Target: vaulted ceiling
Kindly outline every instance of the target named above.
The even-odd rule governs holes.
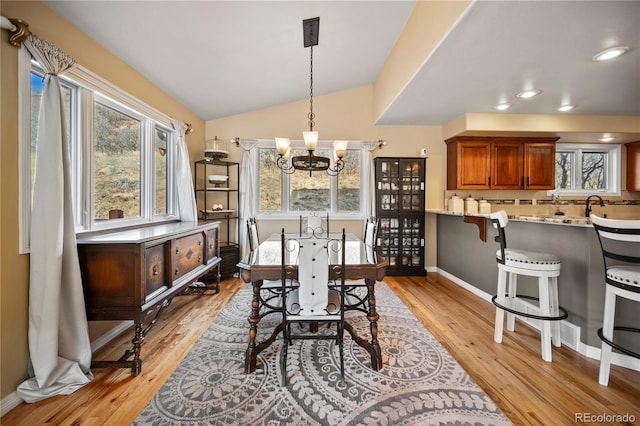
[[[203,119],[209,120],[308,98],[309,92],[309,49],[303,48],[302,19],[320,16],[319,45],[314,48],[314,95],[321,95],[373,83],[412,13],[415,1],[75,1],[44,1],[50,7]],[[640,116],[640,1],[475,1],[464,13],[378,118],[378,124],[443,125],[468,112],[496,112],[494,106],[503,100],[513,105],[506,113]],[[609,62],[594,62],[591,57],[599,51],[617,45],[629,46],[629,53]],[[528,88],[542,90],[541,95],[528,100],[514,98],[516,93]],[[577,105],[573,111],[562,113],[555,111],[563,102]]]

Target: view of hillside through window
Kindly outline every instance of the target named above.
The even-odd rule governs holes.
[[[259,211],[266,212],[284,212],[282,201],[283,179],[289,179],[289,204],[286,210],[290,212],[307,211],[319,211],[356,212],[360,210],[360,187],[361,183],[360,168],[360,150],[348,150],[344,160],[346,166],[337,178],[336,208],[332,210],[331,201],[331,177],[324,171],[313,172],[310,177],[308,172],[298,170],[286,177],[276,165],[278,156],[274,148],[261,148],[259,152]],[[334,154],[331,149],[318,149],[314,154],[330,157]],[[294,156],[308,154],[305,149],[296,149],[292,152]]]
[[[94,102],[94,219],[109,219],[109,210],[122,210],[125,218],[137,217],[141,215],[140,189],[141,173],[141,125],[140,121],[124,114],[98,102]]]

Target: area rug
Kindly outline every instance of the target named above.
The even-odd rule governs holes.
[[[370,356],[346,334],[344,346],[345,366],[345,381],[340,378],[338,349],[332,340],[297,340],[289,347],[288,384],[280,387],[279,355],[283,344],[281,336],[258,357],[258,369],[252,374],[244,374],[244,357],[248,342],[248,314],[252,291],[249,285],[244,285],[218,316],[171,376],[136,419],[134,425],[420,425],[443,424],[501,425],[510,423],[489,398],[383,282],[376,286],[377,309],[380,315],[378,336],[383,355],[383,368],[377,372],[371,369]],[[352,312],[348,319],[360,336],[370,336],[368,319],[361,313]],[[261,321],[257,340],[266,339],[279,321],[272,314]]]

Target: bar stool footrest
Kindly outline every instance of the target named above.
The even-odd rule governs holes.
[[[568,317],[568,312],[562,306],[558,306],[558,310],[562,313],[557,316],[544,316],[532,314],[515,310],[505,306],[497,302],[497,295],[492,297],[492,303],[497,307],[505,311],[516,315],[539,320],[557,321],[565,319]],[[524,299],[534,300],[539,302],[539,298],[531,296],[525,295],[520,295],[518,294],[514,297]]]
[[[632,351],[604,337],[602,327],[597,332],[598,337],[605,343],[615,349],[627,355],[640,359],[640,354]],[[636,328],[620,326],[615,326],[613,331],[622,331],[640,333],[640,329]]]

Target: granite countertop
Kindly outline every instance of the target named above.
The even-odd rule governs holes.
[[[589,218],[582,217],[562,216],[536,216],[514,215],[508,215],[510,221],[535,222],[546,224],[567,225],[574,226],[591,227],[591,222]],[[489,217],[489,214],[464,214],[445,210],[433,209],[427,209],[425,213],[459,216],[470,216]]]

